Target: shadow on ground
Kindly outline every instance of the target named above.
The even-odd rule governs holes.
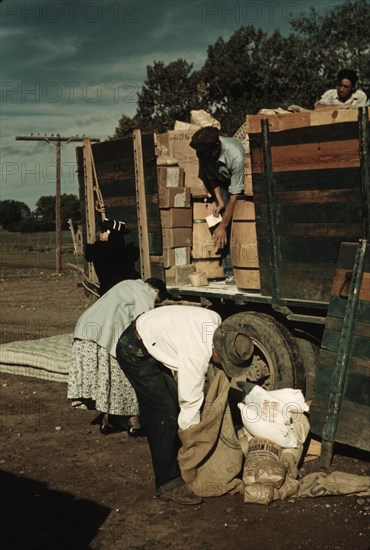
[[[111,510],[92,501],[81,499],[76,499],[73,495],[48,489],[47,485],[31,479],[17,476],[4,472],[0,472],[0,491],[2,496],[0,507],[2,526],[0,537],[0,545],[2,549],[32,550],[68,549],[88,550],[92,540],[96,535],[100,526],[104,523]]]

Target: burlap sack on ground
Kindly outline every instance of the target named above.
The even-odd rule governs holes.
[[[211,383],[206,397],[200,423],[186,430],[179,430],[179,436],[182,443],[178,458],[182,476],[188,487],[198,495],[205,497],[219,496],[235,490],[243,482],[237,478],[242,466],[243,454],[235,432],[229,407],[227,402],[230,383],[223,371],[218,371]]]
[[[370,476],[363,476],[336,471],[333,472],[329,474],[322,472],[317,472],[306,475],[300,482],[300,486],[297,496],[302,497],[314,497],[334,495],[345,495],[370,496]]]

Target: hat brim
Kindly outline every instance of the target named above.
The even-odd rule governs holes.
[[[229,358],[226,350],[230,349],[234,346],[235,336],[235,332],[226,330],[221,324],[215,331],[213,339],[213,344],[216,351],[221,360],[222,368],[229,377],[239,377],[245,375],[250,365],[250,359],[253,353],[249,353],[243,361],[242,357],[238,363],[231,361]]]

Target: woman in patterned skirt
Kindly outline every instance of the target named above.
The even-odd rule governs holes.
[[[167,295],[165,283],[159,279],[152,278],[145,280],[126,280],[115,285],[82,314],[75,327],[67,397],[72,400],[72,405],[87,408],[93,407],[104,414],[100,429],[102,433],[107,434],[118,430],[127,429],[130,435],[137,436],[143,434],[139,419],[139,408],[135,392],[121,369],[116,359],[116,345],[121,334],[137,316],[154,308],[156,303],[163,301]]]

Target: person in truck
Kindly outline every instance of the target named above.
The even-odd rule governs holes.
[[[206,126],[194,133],[190,145],[196,152],[199,162],[199,176],[208,191],[216,200],[220,207],[221,197],[225,208],[221,221],[213,232],[213,238],[216,245],[223,253],[223,265],[226,284],[235,284],[230,252],[230,233],[237,196],[244,193],[244,167],[245,151],[242,143],[237,138],[221,137],[218,129],[212,126]]]
[[[327,90],[322,96],[319,101],[316,102],[315,109],[321,109],[335,106],[336,107],[352,109],[366,106],[367,100],[367,95],[360,89],[356,89],[356,86],[358,78],[356,72],[351,69],[343,69],[338,72],[337,79],[337,84],[336,88]]]

